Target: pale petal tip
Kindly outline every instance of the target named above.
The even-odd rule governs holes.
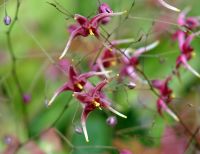
[[[57,93],[55,93],[51,99],[49,101],[45,102],[45,105],[48,107],[51,105],[57,96],[58,95],[58,91]]]
[[[45,106],[48,108],[52,103],[52,101],[50,102],[51,101],[47,101],[46,103],[45,101]]]
[[[197,77],[200,78],[200,74],[186,62],[184,62],[184,66],[193,74]]]
[[[180,121],[176,114],[173,112],[168,108],[167,107],[166,111],[175,121],[179,122]]]
[[[89,139],[86,139],[87,144],[89,141]]]
[[[123,118],[127,119],[127,116],[124,115]]]
[[[85,123],[82,123],[83,132],[85,137],[86,142],[87,142],[88,144],[89,140],[86,127]]]
[[[181,10],[167,3],[163,0],[159,0],[160,3],[165,7],[171,10],[176,12],[180,12]]]
[[[112,108],[112,107],[109,106],[108,109],[112,112],[121,117],[126,119],[128,117],[126,116]]]
[[[62,54],[59,58],[60,61],[64,56],[64,54]]]

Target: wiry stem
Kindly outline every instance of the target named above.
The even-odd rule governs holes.
[[[13,21],[10,26],[6,33],[7,37],[7,42],[8,48],[12,62],[12,73],[14,80],[14,81],[19,92],[20,93],[21,101],[23,101],[23,91],[19,81],[19,79],[17,75],[16,61],[17,59],[14,52],[11,40],[11,33],[18,19],[19,10],[20,6],[20,2],[21,1],[17,0],[15,15]],[[28,127],[28,123],[26,107],[24,104],[21,104],[22,108],[23,120],[25,126],[28,133],[28,137],[30,135],[29,132]]]

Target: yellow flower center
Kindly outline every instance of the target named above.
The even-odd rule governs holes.
[[[194,52],[192,52],[192,57],[195,57],[196,55],[196,53]]]
[[[112,66],[116,66],[116,61],[114,60],[110,62],[111,67]]]
[[[83,90],[83,86],[79,83],[77,83],[76,86],[81,90]]]
[[[94,34],[91,28],[89,30],[89,34],[91,35],[95,35]]]

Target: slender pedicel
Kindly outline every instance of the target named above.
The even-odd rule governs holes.
[[[126,116],[112,108],[113,107],[108,106],[107,108],[112,112],[121,117],[126,118],[128,117]]]
[[[177,8],[167,3],[163,0],[158,0],[161,4],[162,5],[167,8],[176,12],[180,12],[180,9]]]

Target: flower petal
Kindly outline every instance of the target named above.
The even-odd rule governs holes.
[[[199,78],[200,78],[200,74],[193,68],[189,65],[185,57],[183,56],[182,55],[182,60],[183,64],[185,67],[187,69],[192,73]]]
[[[106,77],[106,74],[113,72],[111,71],[107,71],[105,70],[101,72],[95,72],[93,71],[85,73],[80,75],[79,78],[83,79],[87,79],[93,76],[98,76],[105,75]]]
[[[92,110],[87,110],[87,107],[85,107],[82,113],[81,118],[81,123],[83,131],[86,141],[86,142],[90,142],[89,141],[86,125],[86,120],[88,116],[88,115],[91,111]]]
[[[161,97],[157,102],[158,108],[159,106],[158,110],[161,115],[161,109],[162,109],[168,113],[174,120],[178,122],[179,120],[179,119],[176,115],[165,103],[162,99]]]
[[[74,18],[82,27],[85,23],[86,24],[89,22],[87,18],[81,15],[77,14],[75,14]]]
[[[135,41],[135,39],[131,38],[129,39],[115,40],[110,43],[113,45],[117,45],[122,44],[131,43]]]
[[[70,66],[69,71],[69,78],[72,83],[74,82],[74,77],[77,77],[78,75],[73,66]]]
[[[91,93],[91,96],[98,95],[101,91],[103,87],[107,84],[108,84],[108,80],[104,80],[98,84],[94,89],[92,89],[90,93]]]
[[[67,43],[64,50],[59,58],[60,59],[62,59],[66,54],[69,48],[72,41],[80,32],[82,28],[83,27],[79,27],[72,32],[71,33],[71,34]]]
[[[158,40],[154,42],[153,43],[146,46],[147,47],[142,47],[136,50],[133,55],[136,57],[138,57],[142,54],[153,49],[157,46],[158,46],[159,42]]]
[[[53,96],[50,100],[49,103],[48,101],[46,105],[49,106],[50,106],[58,95],[64,91],[68,90],[72,90],[72,88],[71,88],[69,83],[65,83],[62,87],[57,90],[56,91]]]
[[[161,3],[160,4],[167,8],[176,12],[180,12],[180,9],[177,8],[167,3],[163,0],[157,0]]]
[[[127,116],[126,116],[112,108],[113,107],[108,106],[107,107],[110,111],[123,118],[127,118]]]
[[[98,27],[100,22],[107,17],[116,16],[122,15],[126,13],[127,13],[127,11],[123,11],[123,12],[109,13],[101,13],[95,16],[90,20],[90,24],[91,24],[93,28],[97,28]]]
[[[184,26],[186,23],[186,16],[190,9],[191,8],[187,8],[182,11],[181,12],[178,17],[178,21],[177,21],[180,26]]]

